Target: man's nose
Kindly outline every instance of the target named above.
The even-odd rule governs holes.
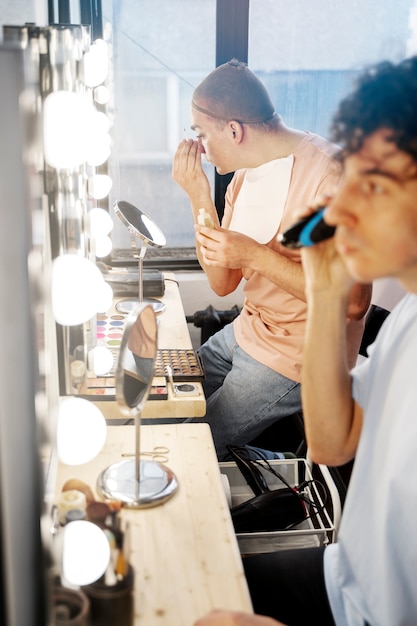
[[[325,215],[325,219],[330,225],[335,226],[342,224],[352,223],[356,220],[354,211],[355,207],[355,202],[347,184],[342,183],[330,200]]]

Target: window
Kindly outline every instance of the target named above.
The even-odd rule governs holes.
[[[108,111],[112,118],[113,147],[108,167],[113,180],[109,206],[117,199],[126,200],[138,206],[152,217],[166,235],[168,248],[194,248],[194,233],[188,200],[184,192],[171,179],[172,160],[178,143],[190,126],[190,102],[193,89],[216,65],[236,56],[247,63],[267,85],[277,110],[289,126],[328,135],[332,115],[339,101],[350,89],[352,79],[367,65],[383,59],[399,60],[417,52],[417,0],[399,0],[383,3],[377,0],[205,0],[102,0],[104,32],[111,31],[112,53],[112,99]],[[21,0],[11,3],[1,0],[3,23],[18,24],[34,21],[42,25],[49,5],[45,0]],[[220,213],[222,197],[228,178],[215,175],[212,165],[205,164]],[[113,234],[113,248],[130,250],[130,238],[126,227],[116,218]],[[71,0],[71,7],[76,24],[78,3]]]
[[[103,16],[112,26],[114,77],[114,142],[110,170],[114,181],[112,195],[138,205],[156,221],[167,237],[167,248],[194,247],[194,234],[187,195],[171,180],[172,159],[178,143],[190,125],[190,102],[193,89],[216,65],[235,55],[246,61],[265,83],[279,112],[289,126],[328,135],[332,115],[339,101],[350,89],[351,81],[364,66],[382,59],[400,60],[417,48],[417,0],[400,0],[382,5],[380,0],[333,0],[245,0],[123,0],[103,0]],[[128,248],[130,244],[127,229],[116,222],[113,238],[115,248]],[[215,176],[211,166],[206,166],[213,190],[224,177]]]
[[[250,0],[249,33],[249,65],[265,83],[273,99],[277,111],[289,126],[318,133],[326,136],[329,131],[331,119],[340,101],[351,89],[352,81],[365,66],[383,60],[398,61],[416,51],[417,23],[417,1],[411,0],[382,3],[378,0],[335,0],[331,2],[327,0]]]
[[[153,218],[166,235],[168,247],[194,247],[194,229],[188,200],[182,189],[171,180],[172,159],[176,149],[185,132],[190,138],[190,103],[193,89],[215,65],[215,28],[216,0],[197,1],[193,0],[115,0],[103,3],[103,18],[112,25],[114,81],[113,94],[113,142],[110,171],[113,181],[112,200],[123,199],[139,207]],[[125,226],[116,220],[113,236],[114,249],[130,246],[129,234]],[[210,181],[214,180],[213,166],[206,166]]]

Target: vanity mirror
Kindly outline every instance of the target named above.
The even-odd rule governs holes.
[[[132,508],[150,507],[162,503],[175,493],[178,483],[175,475],[169,468],[154,459],[158,454],[140,452],[140,420],[141,411],[147,399],[153,376],[157,347],[157,325],[155,312],[151,306],[143,303],[137,304],[128,316],[122,341],[116,373],[116,398],[123,414],[135,419],[135,453],[125,455],[133,457],[110,466],[100,474],[97,483],[97,490],[103,498],[120,500],[124,506]],[[155,457],[151,460],[140,458],[146,455]]]
[[[140,209],[126,201],[116,201],[113,207],[116,214],[128,229],[131,237],[131,245],[135,259],[138,258],[139,272],[139,302],[144,303],[143,292],[143,259],[145,255],[148,244],[154,247],[163,247],[166,243],[166,239],[164,234],[151,218]],[[131,311],[137,303],[137,300],[125,299],[117,303],[116,308],[123,313],[127,313]],[[160,313],[164,310],[165,305],[159,301],[154,299],[147,299],[146,303],[151,305],[156,313]],[[137,246],[138,238],[141,242],[141,247],[139,251]]]

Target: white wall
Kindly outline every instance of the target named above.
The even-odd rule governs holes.
[[[185,315],[192,315],[197,311],[204,310],[207,306],[211,305],[219,310],[228,310],[236,305],[240,307],[243,303],[243,289],[244,281],[242,281],[237,290],[227,296],[221,297],[216,295],[209,285],[207,278],[203,271],[190,271],[188,272],[176,272],[175,275],[179,283],[179,287],[184,309]],[[196,349],[200,344],[201,329],[189,323],[189,329],[192,342]]]

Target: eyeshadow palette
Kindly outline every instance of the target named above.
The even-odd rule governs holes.
[[[172,372],[172,377],[175,382],[192,381],[201,381],[205,378],[203,366],[200,358],[197,352],[192,349],[158,349],[155,365],[155,376],[168,376],[169,366]]]
[[[164,377],[158,385],[155,380],[150,391],[149,399],[167,399],[166,381],[169,371],[167,367],[171,368],[173,381],[177,383],[191,381],[197,382],[203,380],[205,376],[201,360],[197,352],[192,349],[158,349],[155,364],[154,377]],[[114,378],[126,321],[128,315],[116,313],[111,315],[102,314],[97,316],[97,324],[96,333],[97,345],[105,346],[110,350],[113,356],[113,366],[109,372],[99,378],[88,378],[88,394],[105,396],[114,393]]]
[[[106,376],[114,377],[117,365],[118,358],[126,321],[128,315],[119,314],[117,313],[112,315],[99,314],[97,317],[96,326],[96,338],[98,346],[103,346],[109,349],[113,356],[113,366]]]
[[[98,345],[103,345],[113,350],[120,348],[127,316],[122,314],[116,314],[108,316],[108,315],[101,314],[97,316],[96,327],[96,337]]]

